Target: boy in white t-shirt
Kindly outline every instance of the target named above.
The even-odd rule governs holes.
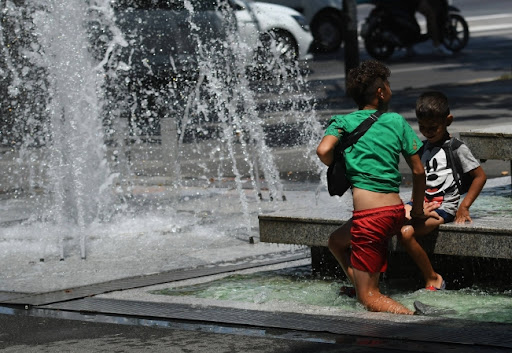
[[[445,283],[441,275],[437,274],[433,269],[427,254],[414,238],[428,234],[437,228],[440,224],[452,222],[461,223],[472,222],[469,209],[481,191],[487,179],[484,171],[467,146],[459,140],[455,140],[459,146],[453,152],[460,161],[463,173],[469,173],[473,179],[466,196],[459,205],[461,194],[455,177],[456,169],[446,151],[446,146],[450,143],[451,137],[446,129],[453,122],[453,117],[450,113],[447,97],[443,93],[436,91],[432,91],[422,94],[418,99],[416,105],[416,113],[420,131],[425,138],[424,145],[419,153],[426,172],[426,183],[424,211],[429,217],[424,223],[404,225],[401,230],[400,239],[405,248],[421,270],[425,280],[427,290],[445,289]],[[406,205],[407,218],[409,219],[410,205]]]

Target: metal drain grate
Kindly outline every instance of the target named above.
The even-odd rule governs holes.
[[[427,321],[423,320],[415,322],[397,322],[385,320],[339,316],[316,315],[286,312],[273,312],[220,307],[207,307],[195,305],[146,302],[98,298],[86,298],[79,300],[42,306],[42,309],[62,310],[105,314],[193,321],[199,321],[205,323],[217,323],[258,327],[287,329],[314,332],[327,332],[336,334],[429,342],[462,344],[486,346],[512,348],[512,325],[492,323],[473,322],[461,320],[438,318]]]
[[[0,291],[0,303],[15,299],[29,295],[30,294],[24,293],[12,292]]]

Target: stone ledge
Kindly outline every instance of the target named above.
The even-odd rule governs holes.
[[[460,137],[467,145],[473,153],[476,158],[483,160],[491,159],[502,160],[512,160],[512,130],[510,126],[506,126],[499,129],[485,129],[468,132],[460,132]]]
[[[505,259],[512,259],[512,232],[510,221],[504,218],[488,218],[475,219],[471,224],[460,225],[452,224],[441,225],[438,230],[421,239],[421,243],[428,253],[463,256]],[[264,215],[259,215],[260,242],[304,245],[312,247],[319,246],[326,247],[329,235],[346,221],[326,210],[323,216],[318,215],[316,210],[304,210],[281,212]],[[391,242],[390,250],[395,251],[403,251],[397,241],[395,236]]]

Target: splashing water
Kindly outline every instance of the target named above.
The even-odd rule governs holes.
[[[109,0],[70,1],[39,0],[27,2],[5,1],[1,36],[3,55],[0,72],[8,85],[1,87],[5,95],[1,105],[8,114],[1,138],[4,159],[11,158],[17,164],[9,164],[10,178],[1,188],[16,198],[29,195],[31,211],[19,216],[22,225],[5,231],[10,237],[29,238],[28,232],[41,247],[41,258],[57,251],[61,259],[79,243],[81,257],[86,258],[87,237],[108,224],[129,223],[151,213],[161,216],[176,229],[200,222],[204,210],[221,203],[222,191],[183,197],[183,189],[191,186],[214,189],[231,179],[239,196],[239,210],[243,217],[237,236],[247,236],[255,226],[254,208],[249,203],[260,202],[262,190],[268,190],[270,200],[284,200],[283,187],[272,151],[268,145],[263,114],[276,114],[284,124],[291,116],[302,129],[295,144],[307,145],[304,157],[321,167],[311,152],[322,129],[315,116],[306,84],[296,63],[292,67],[277,56],[267,62],[274,80],[265,84],[267,90],[259,95],[247,67],[249,56],[237,32],[233,16],[223,0],[218,4],[225,34],[219,38],[205,40],[199,34],[205,29],[196,21],[198,13],[191,1],[184,2],[196,52],[195,77],[182,77],[178,75],[159,76],[158,67],[144,60],[151,48],[140,44],[151,39],[138,24],[145,22],[138,13],[134,22],[123,22],[123,17]],[[176,204],[192,199],[204,198],[207,204],[184,226],[176,212]],[[171,193],[162,198],[148,188],[148,184],[170,186]],[[180,59],[169,55],[167,67],[174,67]],[[261,99],[266,94],[280,97],[277,103]],[[144,63],[142,72],[135,69],[140,62]]]
[[[22,136],[19,162],[23,173],[26,164],[31,172],[29,185],[33,187],[44,185],[47,198],[39,213],[33,216],[43,221],[42,226],[54,223],[62,225],[62,234],[58,237],[62,243],[65,234],[79,239],[82,257],[85,257],[85,246],[86,228],[110,207],[110,194],[107,190],[110,186],[114,176],[104,158],[105,149],[103,131],[100,115],[101,103],[98,98],[97,90],[102,84],[103,72],[92,66],[93,62],[88,49],[89,43],[83,18],[88,9],[84,2],[35,1],[18,8],[11,1],[6,8],[18,15],[14,36],[25,36],[26,46],[19,47],[16,56],[21,56],[25,59],[21,66],[14,67],[15,60],[11,60],[10,71],[14,80],[9,89],[10,96],[20,98],[20,91],[32,98],[24,110],[16,109],[18,104],[13,104],[14,123],[24,122],[31,133]],[[34,174],[33,168],[39,158],[39,170]],[[45,89],[45,97],[40,97],[37,89]],[[64,258],[64,248],[61,243],[61,258]],[[23,30],[31,30],[28,36]],[[30,90],[32,85],[37,86]]]

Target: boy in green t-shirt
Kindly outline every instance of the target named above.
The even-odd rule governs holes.
[[[423,198],[425,187],[425,171],[417,153],[422,143],[404,118],[396,113],[387,113],[388,105],[392,95],[388,80],[391,71],[383,64],[373,59],[361,63],[358,67],[351,70],[347,77],[347,92],[354,100],[358,106],[359,110],[346,115],[333,117],[327,130],[317,149],[317,155],[324,164],[329,165],[333,162],[335,146],[369,116],[377,110],[384,112],[366,133],[360,138],[356,144],[344,151],[346,162],[346,174],[352,185],[353,203],[353,217],[330,235],[328,245],[330,249],[355,287],[358,301],[371,311],[382,311],[400,314],[414,314],[408,308],[381,293],[379,289],[380,273],[385,271],[387,264],[387,247],[390,237],[399,233],[405,221],[405,209],[398,192],[401,179],[398,167],[400,155],[404,156],[412,170],[413,178],[413,201],[411,213],[414,222],[424,222],[426,217],[423,211]]]

